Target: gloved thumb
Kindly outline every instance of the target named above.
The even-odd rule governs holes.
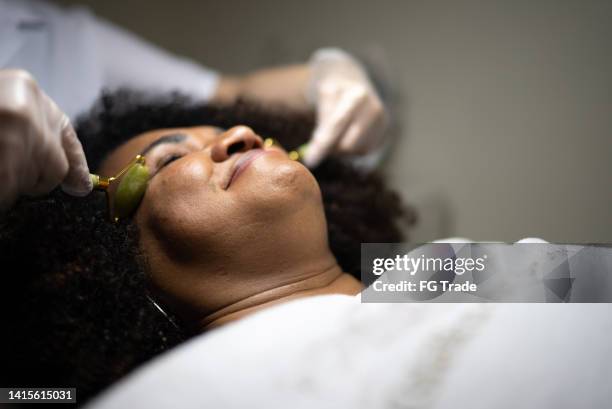
[[[304,163],[310,168],[316,167],[336,146],[341,138],[345,133],[355,114],[360,107],[363,100],[360,89],[355,88],[344,93],[338,101],[336,98],[327,98],[326,91],[322,90],[322,97],[317,110],[317,118],[318,124],[315,129],[307,150],[304,157]]]
[[[69,164],[69,170],[67,175],[61,185],[62,190],[68,194],[75,196],[84,196],[88,194],[92,191],[93,187],[89,173],[89,169],[87,164],[82,146],[76,135],[76,133],[68,118],[64,116],[61,130],[62,146]]]
[[[317,132],[315,132],[314,136],[308,144],[308,146],[304,153],[303,162],[308,168],[314,168],[318,166],[325,156],[332,148],[325,143],[325,140],[318,136]]]

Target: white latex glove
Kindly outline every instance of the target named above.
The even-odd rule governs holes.
[[[82,147],[67,117],[47,95],[43,92],[30,74],[22,70],[0,70],[0,209],[3,210],[12,205],[19,196],[24,195],[35,196],[47,193],[61,183],[64,192],[79,196],[87,195],[92,189],[88,168]]]
[[[384,106],[362,66],[352,57],[342,50],[331,48],[317,50],[311,58],[309,63],[311,75],[307,92],[307,99],[316,106],[317,125],[305,153],[304,162],[309,167],[317,166],[323,158],[331,152],[358,154],[364,154],[379,146],[382,141],[388,122],[388,116]]]

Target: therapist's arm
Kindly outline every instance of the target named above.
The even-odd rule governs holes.
[[[220,77],[218,73],[199,64],[187,58],[180,57],[150,43],[129,32],[102,19],[92,16],[91,26],[94,33],[94,38],[98,61],[102,68],[103,76],[102,80],[104,87],[111,90],[123,87],[151,93],[160,93],[178,91],[194,98],[210,102],[218,87]]]
[[[265,106],[280,105],[299,110],[311,108],[315,110],[317,123],[303,161],[309,166],[315,166],[332,151],[343,153],[366,153],[381,145],[388,120],[385,108],[366,73],[357,60],[342,50],[334,49],[321,49],[314,53],[307,64],[260,70],[241,77],[222,76],[187,59],[175,56],[114,25],[93,17],[99,57],[104,72],[103,85],[110,89],[123,87],[152,92],[163,92],[178,91],[201,100],[224,103],[231,103],[239,98],[252,99]]]
[[[113,89],[124,87],[152,92],[178,91],[196,98],[215,103],[231,104],[240,98],[254,100],[264,105],[271,104],[275,105],[280,104],[294,109],[303,110],[310,108],[305,93],[310,76],[310,67],[306,64],[258,70],[243,76],[222,75],[195,62],[168,52],[105,20],[92,16],[92,23],[99,57],[104,73],[103,83],[106,88]]]

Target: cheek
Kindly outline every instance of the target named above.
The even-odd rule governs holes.
[[[240,197],[242,205],[254,211],[271,211],[275,213],[295,210],[298,207],[305,205],[321,205],[321,193],[317,181],[308,169],[299,163],[270,155],[267,159],[253,162],[248,178],[242,179],[238,190],[231,192]]]
[[[196,161],[192,161],[170,168],[159,174],[150,182],[137,215],[138,222],[149,230],[162,241],[180,240],[182,244],[191,240],[196,236],[204,234],[211,234],[216,230],[220,229],[220,221],[223,217],[224,208],[221,204],[223,193],[210,179],[211,169],[209,164]]]
[[[302,165],[296,162],[276,159],[271,156],[269,160],[255,161],[250,169],[227,190],[222,189],[212,182],[207,164],[183,164],[156,176],[149,186],[137,214],[137,221],[142,231],[152,238],[167,252],[173,254],[173,258],[187,259],[193,255],[214,250],[260,235],[263,226],[282,221],[304,208],[319,209],[323,218],[320,190],[314,176]]]

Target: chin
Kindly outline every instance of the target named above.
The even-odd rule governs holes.
[[[257,166],[258,180],[262,183],[256,183],[260,187],[255,193],[257,196],[257,203],[266,207],[272,206],[278,209],[280,207],[292,207],[298,205],[302,205],[313,201],[317,203],[321,203],[321,193],[317,182],[313,175],[305,166],[298,162],[286,159],[286,160],[263,161]]]

